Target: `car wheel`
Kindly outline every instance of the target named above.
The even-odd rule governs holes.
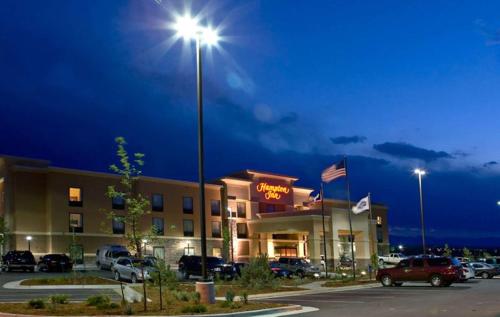
[[[136,283],[138,282],[136,274],[133,273],[131,276],[131,282],[135,284]]]
[[[482,278],[484,279],[488,279],[489,278],[489,274],[487,272],[483,272],[481,275]]]
[[[397,287],[401,287],[403,284],[403,282],[394,282],[394,285]]]
[[[431,277],[430,282],[433,287],[438,287],[443,285],[443,281],[441,276],[437,274]]]
[[[117,281],[120,281],[120,275],[118,271],[115,271],[114,275],[114,279]]]
[[[384,261],[383,260],[379,260],[378,264],[381,266],[384,266]]]
[[[381,280],[381,282],[384,287],[388,287],[393,285],[393,281],[391,276],[389,275],[385,275],[383,276],[382,276],[380,280]]]

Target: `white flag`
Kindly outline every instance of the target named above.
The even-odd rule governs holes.
[[[352,207],[352,210],[354,214],[359,214],[370,209],[370,205],[369,196],[365,196],[367,197],[362,198],[356,205]]]

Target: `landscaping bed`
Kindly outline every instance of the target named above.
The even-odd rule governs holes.
[[[307,289],[293,286],[279,286],[276,288],[268,289],[270,288],[255,289],[251,289],[243,287],[236,282],[216,282],[215,285],[216,297],[224,297],[228,291],[233,291],[237,296],[245,292],[250,295],[279,292],[296,291],[300,291]],[[195,292],[195,283],[181,283],[175,288],[178,290],[188,292]],[[142,293],[142,286],[133,287],[137,292]]]
[[[24,280],[19,285],[26,286],[54,285],[114,285],[119,284],[119,282],[109,279],[99,277],[89,276],[81,276],[73,277],[70,276],[66,277],[36,278]]]
[[[327,281],[320,286],[327,287],[337,287],[346,286],[361,285],[374,284],[378,282],[374,280],[364,279],[360,280],[346,279],[340,279],[336,280],[331,280]]]

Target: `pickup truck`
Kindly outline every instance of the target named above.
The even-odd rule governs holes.
[[[391,253],[388,255],[384,256],[380,256],[378,257],[378,261],[379,265],[390,264],[396,264],[400,262],[402,260],[407,258],[406,256],[400,253]]]

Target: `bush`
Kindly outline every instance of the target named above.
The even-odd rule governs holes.
[[[229,289],[226,293],[225,297],[226,301],[226,302],[231,303],[235,302],[234,301],[235,295],[234,291],[230,290]]]
[[[248,304],[248,294],[245,290],[243,293],[242,291],[241,298],[241,299],[244,304]]]
[[[67,304],[68,302],[69,296],[64,294],[56,294],[49,297],[49,302],[50,300],[51,304]]]
[[[195,292],[193,293],[192,294],[192,300],[193,300],[195,304],[199,304],[201,299],[201,294],[199,292]]]
[[[41,309],[45,308],[45,301],[42,299],[31,299],[28,303],[29,308],[37,309]]]
[[[166,265],[165,261],[159,259],[155,264],[155,269],[157,270],[151,272],[152,282],[154,286],[158,286],[161,278],[161,282],[162,286],[170,290],[174,290],[178,285],[178,280],[177,275],[175,271],[171,270],[170,265]]]
[[[261,255],[251,259],[249,264],[242,269],[242,273],[241,277],[238,281],[243,288],[256,290],[269,288],[274,289],[279,287],[279,281],[274,276],[270,268],[267,255]]]
[[[104,295],[94,295],[87,298],[87,302],[86,300],[88,306],[95,306],[98,308],[104,308],[108,307],[111,301],[109,297]]]
[[[133,315],[134,313],[133,307],[129,304],[127,303],[123,311],[123,314],[126,315]]]
[[[194,304],[192,305],[184,306],[181,311],[183,313],[202,313],[207,312],[207,308],[205,305],[201,304]]]
[[[190,296],[191,297],[189,293],[184,291],[173,291],[172,293],[175,298],[179,301],[186,301],[186,302],[190,300]]]

